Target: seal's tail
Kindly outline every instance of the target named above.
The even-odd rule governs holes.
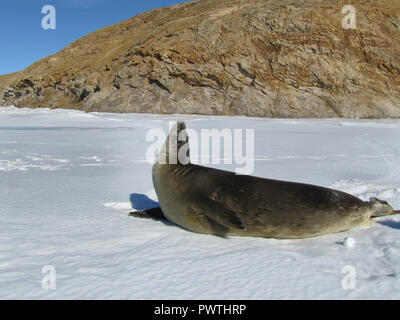
[[[371,218],[375,218],[385,216],[400,214],[400,210],[394,210],[386,201],[377,199],[377,198],[372,197],[374,198],[370,198],[370,206],[373,210],[373,214],[372,214]]]

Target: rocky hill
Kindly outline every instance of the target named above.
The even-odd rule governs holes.
[[[192,113],[226,115],[244,115],[266,117],[336,117],[365,118],[400,117],[400,0],[345,0],[201,0],[149,11],[112,26],[98,30],[76,41],[56,54],[41,60],[22,71],[0,77],[0,106],[71,108],[89,111],[156,113]],[[356,29],[342,29],[342,7],[351,3],[356,8]]]

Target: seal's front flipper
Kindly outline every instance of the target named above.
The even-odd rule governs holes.
[[[167,220],[162,211],[160,207],[155,207],[157,208],[146,209],[148,210],[134,211],[129,213],[130,216],[142,218],[146,218],[158,220]]]
[[[221,204],[217,202],[211,201],[202,201],[194,210],[206,216],[212,220],[226,227],[233,229],[245,230],[246,228],[244,222],[238,213],[228,209]]]

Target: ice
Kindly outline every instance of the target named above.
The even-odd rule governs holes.
[[[108,203],[104,203],[104,206],[107,207],[111,208],[115,210],[128,213],[131,211],[133,211],[132,204],[129,202],[110,202]]]
[[[167,222],[129,217],[127,212],[158,205],[151,179],[151,164],[146,161],[146,149],[149,145],[145,138],[148,130],[161,127],[167,132],[169,120],[185,120],[188,127],[197,130],[204,128],[250,128],[255,130],[254,176],[310,183],[334,188],[351,193],[365,200],[375,196],[387,201],[395,208],[400,210],[400,120],[284,119],[164,115],[86,113],[72,110],[26,109],[0,108],[0,299],[290,299],[400,299],[400,216],[380,218],[370,226],[330,235],[302,240],[284,240],[238,237],[223,238],[192,233]],[[56,290],[44,290],[42,267],[51,265],[56,269]],[[356,289],[343,288],[344,266],[355,268]],[[221,163],[210,166],[233,171],[234,166]]]

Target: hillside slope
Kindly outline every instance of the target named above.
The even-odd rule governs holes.
[[[350,1],[329,0],[202,0],[149,11],[112,26],[98,30],[76,41],[56,54],[41,60],[20,72],[0,77],[0,106],[70,108],[88,111],[158,113],[192,113],[226,115],[244,115],[266,117],[336,117],[365,118],[400,117],[400,0],[381,0],[351,1],[357,11],[357,29],[343,30],[341,9]]]

